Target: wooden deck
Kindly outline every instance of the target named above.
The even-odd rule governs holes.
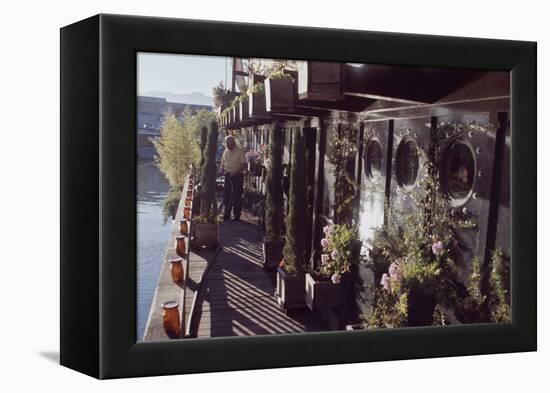
[[[324,330],[320,318],[307,310],[299,310],[287,316],[278,306],[274,296],[275,288],[275,272],[265,272],[261,263],[262,253],[261,235],[254,224],[244,221],[238,222],[230,221],[220,224],[220,235],[221,249],[206,274],[202,283],[196,306],[197,337],[239,336],[304,332]]]

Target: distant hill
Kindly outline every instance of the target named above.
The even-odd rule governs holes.
[[[155,97],[164,98],[169,102],[191,104],[200,105],[204,105],[213,106],[213,98],[199,92],[194,92],[187,94],[176,94],[168,92],[156,91],[149,91],[139,95]]]

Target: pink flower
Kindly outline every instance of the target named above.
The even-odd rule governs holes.
[[[395,262],[393,262],[390,266],[388,272],[389,270],[389,275],[391,279],[395,280],[399,280],[401,275],[401,270],[400,265]]]
[[[330,256],[327,254],[323,254],[322,253],[321,258],[322,263],[326,263],[330,260]]]
[[[384,273],[382,276],[380,283],[385,290],[389,290],[390,284],[390,277],[387,275],[389,274]]]
[[[445,248],[442,242],[440,241],[438,241],[432,244],[432,251],[434,254],[434,255],[438,256],[442,254],[444,252]]]
[[[338,255],[338,251],[337,250],[333,250],[331,254],[332,259],[337,259]]]
[[[323,231],[326,235],[330,229],[330,226],[328,225],[324,227],[323,226]]]
[[[331,276],[331,280],[333,284],[339,284],[341,280],[341,275],[337,273],[336,273]]]
[[[322,238],[324,239],[321,239],[321,246],[324,248],[328,247],[329,243],[327,239],[326,238]]]

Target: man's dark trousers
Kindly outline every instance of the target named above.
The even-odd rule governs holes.
[[[225,173],[224,192],[224,203],[225,207],[224,216],[225,220],[230,218],[231,209],[233,209],[233,214],[235,219],[240,219],[242,202],[243,182],[244,175],[241,173],[233,174]]]

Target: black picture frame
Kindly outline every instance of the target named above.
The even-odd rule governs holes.
[[[113,15],[104,14],[61,28],[61,364],[97,378],[111,378],[344,363],[527,351],[537,349],[536,246],[536,43],[530,42],[326,29]],[[157,342],[136,342],[136,52],[148,52],[339,61],[369,63],[504,70],[511,71],[512,186],[512,323],[344,332],[331,332],[234,338],[219,338]]]

